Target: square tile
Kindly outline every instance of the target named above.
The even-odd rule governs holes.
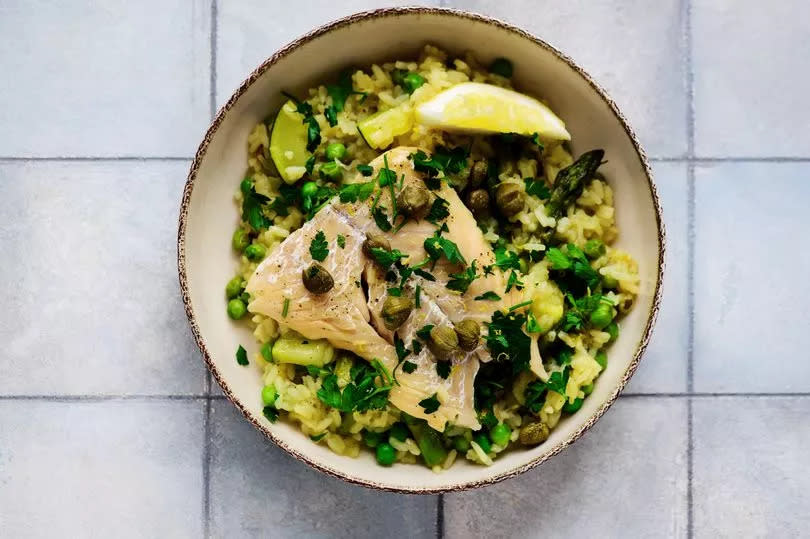
[[[646,0],[614,0],[599,2],[576,0],[564,2],[525,0],[498,2],[486,0],[449,0],[448,5],[497,17],[522,27],[559,48],[585,68],[611,95],[627,115],[649,155],[671,157],[685,154],[687,147],[687,105],[685,83],[684,17],[682,0],[663,0],[656,2],[653,9]]]
[[[725,163],[698,166],[696,170],[695,333],[694,354],[695,390],[712,392],[810,392],[810,363],[807,352],[810,347],[810,332],[806,331],[807,306],[810,301],[810,255],[804,235],[810,226],[807,202],[810,198],[810,163]]]
[[[445,538],[486,537],[686,537],[686,477],[687,421],[685,400],[670,398],[626,397],[620,399],[593,429],[571,447],[538,468],[518,477],[481,490],[445,496]]]
[[[176,266],[177,216],[188,163],[182,162],[74,162],[0,163],[0,276],[7,286],[0,288],[0,303],[5,307],[0,319],[0,340],[4,342],[0,394],[25,395],[58,394],[155,394],[200,393],[204,390],[204,368],[190,333],[180,297]]]
[[[806,421],[810,410],[810,399],[806,398],[733,398],[697,399],[694,403],[694,529],[696,538],[745,537],[804,537],[810,525],[810,476],[807,472],[807,448],[810,444],[810,424]]]
[[[700,156],[791,156],[810,157],[810,139],[806,136],[810,123],[810,109],[807,105],[807,96],[810,92],[810,76],[806,68],[810,52],[810,34],[807,29],[810,18],[810,4],[802,0],[783,0],[766,4],[755,0],[696,0],[692,8],[696,154]]]
[[[238,2],[219,2],[217,25],[217,72],[216,101],[220,107],[250,73],[254,69],[283,45],[329,21],[361,11],[383,7],[414,5],[416,3],[406,0],[393,0],[382,2],[378,0],[345,0],[337,2],[332,0],[315,0],[306,3],[306,8],[280,2],[269,2],[265,0],[247,0]],[[415,2],[424,5],[439,5],[439,0]]]
[[[39,0],[6,0],[0,6],[0,34],[4,36],[4,46],[0,58],[0,71],[3,75],[0,85],[0,156],[192,156],[210,116],[210,0],[147,0],[131,3],[124,0],[59,2]]]
[[[381,537],[396,533],[409,537],[436,537],[437,496],[409,496],[371,490],[348,484],[320,473],[289,456],[253,428],[228,401],[214,400],[212,404],[211,427],[212,436],[210,473],[211,537],[291,537],[323,537],[340,538]]]
[[[626,391],[632,393],[674,393],[686,391],[687,386],[689,322],[688,281],[688,183],[687,168],[684,163],[654,162],[654,174],[662,207],[666,230],[666,264],[662,304],[652,339],[641,363]]]
[[[3,536],[21,538],[59,536],[68,537],[201,537],[203,527],[203,482],[202,471],[203,437],[201,401],[63,401],[1,400],[0,405],[0,429],[3,433],[0,454],[0,526]]]

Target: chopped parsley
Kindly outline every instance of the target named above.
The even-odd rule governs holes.
[[[524,283],[519,280],[518,271],[512,270],[507,281],[507,286],[505,292],[508,293],[514,286],[518,290],[523,290]]]
[[[513,373],[516,374],[528,368],[530,357],[530,338],[523,332],[522,327],[526,320],[526,316],[516,312],[504,313],[496,310],[488,327],[488,333],[486,337],[487,346],[493,358],[497,361],[511,361]]]
[[[387,232],[391,230],[392,226],[388,219],[387,212],[386,214],[385,208],[380,207],[376,207],[372,213],[375,222],[380,230]]]
[[[256,230],[266,229],[272,224],[272,220],[265,216],[263,210],[263,205],[270,201],[269,197],[256,192],[253,183],[249,182],[249,189],[242,189],[243,194],[242,211],[242,219],[250,224],[250,226]]]
[[[345,248],[346,240],[344,235],[342,234],[338,234],[337,239],[337,241],[336,239],[338,245],[341,249]]]
[[[373,181],[349,184],[342,186],[339,192],[340,201],[344,203],[360,201],[364,201],[368,199],[374,191],[375,187],[375,182]]]
[[[595,311],[600,304],[604,302],[613,305],[612,301],[608,298],[599,294],[594,294],[575,299],[572,294],[568,293],[566,298],[570,306],[566,311],[561,323],[561,329],[564,331],[578,330],[582,329],[589,319],[591,314]]]
[[[511,269],[520,270],[520,261],[517,255],[513,252],[508,250],[504,247],[497,247],[495,250],[495,256],[496,258],[495,265],[503,270]]]
[[[474,259],[469,267],[468,267],[462,272],[454,274],[449,274],[450,279],[445,286],[449,289],[461,292],[462,294],[466,292],[473,281],[480,276],[476,274],[476,262]]]
[[[522,302],[509,307],[508,311],[510,312],[515,311],[532,304],[532,300],[529,300]]]
[[[313,152],[317,148],[321,141],[320,127],[314,116],[312,106],[308,103],[300,101],[295,97],[285,92],[281,93],[291,100],[296,104],[296,112],[303,115],[303,123],[307,125],[307,150]]]
[[[313,259],[322,262],[328,255],[328,244],[324,232],[320,229],[314,237],[310,244],[309,251]]]
[[[276,212],[280,216],[289,216],[289,207],[297,205],[299,198],[300,189],[284,184],[279,187],[279,196],[274,198],[269,207]],[[271,224],[268,219],[268,225]]]
[[[284,298],[282,313],[282,318],[286,318],[288,313],[290,303],[290,299],[288,298]]]
[[[335,189],[327,186],[318,186],[314,194],[302,195],[302,208],[307,215],[307,219],[311,219],[337,192]]]
[[[404,361],[402,365],[402,369],[405,373],[409,374],[414,372],[417,368],[417,364],[407,360],[405,361]]]
[[[406,349],[404,342],[399,338],[398,334],[394,334],[394,340],[395,348],[399,363],[401,362],[410,354],[410,350]]]
[[[422,350],[422,346],[421,342],[417,340],[413,340],[411,343],[411,347],[413,351],[414,355],[418,355]]]
[[[461,173],[467,166],[467,158],[469,154],[469,150],[462,147],[458,147],[450,149],[440,146],[438,146],[430,159],[424,151],[419,150],[411,156],[413,161],[415,170],[422,172],[427,173],[429,177],[435,177],[440,173],[444,173],[444,175]]]
[[[444,199],[438,196],[436,196],[426,217],[426,220],[436,225],[448,217],[450,213],[449,210],[449,203]]]
[[[440,403],[437,397],[436,392],[432,396],[419,401],[418,405],[423,408],[426,414],[431,414],[437,411],[440,406]]]
[[[417,285],[415,289],[414,298],[415,307],[418,308],[421,306],[421,285]]]
[[[326,119],[330,126],[333,127],[337,125],[337,109],[332,105],[330,105],[325,108],[324,113]]]
[[[359,172],[360,172],[362,176],[368,177],[372,175],[373,171],[373,167],[372,167],[368,165],[363,165],[361,164],[356,167]]]
[[[439,376],[443,379],[447,379],[450,374],[452,365],[450,361],[436,361],[436,371]]]
[[[278,418],[278,411],[275,407],[271,405],[263,406],[263,416],[268,419],[272,423],[276,422]]]
[[[387,289],[387,293],[391,296],[396,297],[400,297],[402,293],[402,289],[398,287],[392,287]]]
[[[387,155],[384,155],[384,166],[378,171],[377,181],[381,188],[389,185],[395,185],[397,178],[396,173],[388,167]]]
[[[423,246],[431,260],[438,261],[442,255],[452,264],[457,264],[466,265],[466,261],[460,251],[457,245],[452,241],[444,237],[440,236],[441,228],[435,235],[424,240]]]
[[[324,432],[319,434],[310,436],[310,439],[315,442],[319,442],[322,439],[329,433],[325,432]]]
[[[382,364],[376,359],[369,364],[361,363],[353,365],[350,372],[351,381],[341,390],[338,384],[337,375],[330,373],[323,378],[321,387],[316,393],[318,398],[327,405],[342,412],[363,411],[374,409],[382,409],[387,405],[389,392],[393,385],[393,379]],[[377,386],[375,380],[378,376],[384,385]]]
[[[573,244],[567,244],[564,251],[558,248],[550,248],[546,254],[546,257],[549,261],[551,269],[562,272],[564,277],[573,277],[581,283],[577,288],[576,283],[571,283],[569,278],[564,281],[561,287],[565,290],[577,289],[582,290],[582,285],[590,289],[594,289],[600,284],[601,280],[599,273],[590,264],[584,252]]]
[[[491,410],[487,410],[486,414],[480,414],[478,418],[479,421],[484,428],[491,429],[496,426],[498,422],[497,418]]]
[[[542,328],[537,321],[537,320],[533,313],[530,310],[527,315],[526,328],[526,333],[538,333],[542,331]]]
[[[544,201],[550,197],[550,191],[542,179],[538,180],[534,178],[524,178],[525,186],[525,190],[527,194],[535,196]]]
[[[236,354],[236,360],[239,365],[244,366],[248,365],[249,363],[247,356],[247,352],[243,346],[239,345]]]
[[[305,163],[305,169],[307,173],[311,176],[312,175],[316,159],[316,155],[312,154],[307,160]]]
[[[528,384],[525,391],[525,406],[534,413],[538,413],[542,408],[545,402],[545,398],[548,391],[553,391],[564,396],[570,374],[571,366],[566,366],[560,371],[555,371],[550,374],[547,382],[543,382],[539,380],[534,381]]]
[[[375,247],[371,249],[372,255],[378,264],[384,268],[388,268],[396,262],[403,258],[407,258],[409,256],[396,249],[389,251],[383,248]]]
[[[422,269],[414,269],[414,273],[419,276],[427,280],[432,282],[436,281],[436,278],[430,273]]]
[[[474,300],[479,301],[497,301],[501,299],[499,295],[492,291],[487,291],[482,294],[474,298]]]
[[[433,329],[434,325],[428,324],[423,326],[423,327],[416,331],[416,335],[422,340],[427,341],[430,337],[430,331]]]

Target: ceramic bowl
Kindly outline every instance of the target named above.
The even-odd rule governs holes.
[[[574,442],[605,413],[632,376],[647,345],[659,305],[663,272],[664,234],[657,194],[643,150],[615,103],[575,62],[537,37],[503,22],[464,12],[432,8],[397,8],[364,12],[324,25],[277,51],[248,76],[215,117],[195,156],[183,195],[178,236],[178,267],[183,299],[194,337],[212,374],[225,394],[253,425],[291,455],[328,474],[364,486],[403,492],[432,493],[472,488],[500,481],[541,464]],[[233,357],[239,343],[249,347],[250,356],[256,349],[255,342],[245,325],[231,323],[226,314],[223,286],[231,278],[237,262],[230,246],[230,237],[239,220],[232,197],[246,168],[246,139],[253,126],[283,104],[282,90],[298,93],[337,75],[341,68],[415,56],[426,42],[454,53],[473,52],[485,65],[498,55],[510,58],[515,64],[514,82],[517,89],[547,100],[553,110],[566,122],[575,155],[592,148],[605,148],[607,163],[600,168],[614,189],[620,245],[639,261],[641,288],[636,305],[622,323],[622,332],[610,351],[610,363],[580,411],[562,420],[546,442],[534,448],[513,450],[499,456],[492,466],[484,467],[459,459],[451,469],[438,474],[421,465],[398,465],[388,468],[379,467],[369,451],[356,458],[338,456],[321,444],[313,443],[295,427],[282,421],[272,424],[262,416],[261,381],[257,366],[240,367]]]

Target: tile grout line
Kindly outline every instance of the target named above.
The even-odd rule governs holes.
[[[216,113],[216,94],[217,72],[217,48],[218,26],[218,7],[217,0],[211,0],[210,23],[211,26],[209,39],[210,39],[210,66],[209,81],[210,89],[209,100],[210,114],[212,121]]]

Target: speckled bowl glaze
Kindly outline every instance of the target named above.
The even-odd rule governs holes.
[[[542,40],[503,22],[464,12],[432,8],[394,8],[361,13],[324,25],[279,50],[252,72],[216,116],[198,150],[190,170],[181,205],[178,238],[178,270],[183,299],[193,334],[210,371],[226,395],[253,425],[291,455],[328,474],[367,487],[411,493],[433,493],[474,488],[515,476],[544,462],[574,442],[605,413],[632,376],[649,341],[659,306],[664,256],[664,232],[657,194],[643,150],[615,103],[577,64]],[[257,347],[247,327],[232,323],[226,315],[223,287],[233,274],[236,261],[229,239],[239,219],[232,197],[247,166],[245,149],[247,135],[255,124],[282,105],[282,90],[299,93],[336,75],[341,68],[415,56],[425,43],[433,43],[456,54],[471,51],[485,64],[498,55],[514,61],[516,88],[546,99],[570,130],[575,155],[595,147],[605,148],[607,163],[600,168],[614,189],[620,237],[618,244],[639,260],[641,288],[636,306],[623,321],[621,335],[610,351],[610,363],[579,412],[561,421],[544,445],[502,453],[491,467],[478,466],[461,459],[450,469],[437,475],[422,465],[377,466],[370,451],[355,459],[336,455],[325,446],[313,443],[294,426],[281,421],[271,425],[262,415],[260,374],[257,366],[240,367],[233,357],[238,344],[244,344],[252,355]]]

